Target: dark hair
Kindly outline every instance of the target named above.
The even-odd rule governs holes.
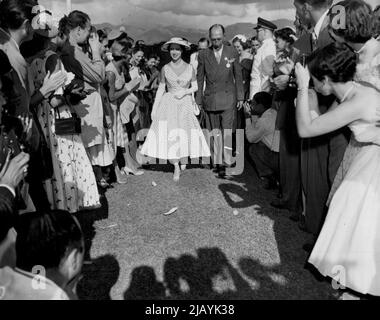
[[[291,36],[295,36],[295,32],[290,28],[288,27],[286,27],[275,31],[274,34],[275,37],[283,40],[291,45],[295,42],[295,38]]]
[[[145,41],[143,40],[137,40],[136,42],[136,46],[145,46]]]
[[[50,212],[39,212],[26,214],[20,216],[16,229],[17,230],[16,251],[17,260],[16,265],[23,270],[30,271],[36,266],[42,266],[46,269],[57,268],[70,250],[74,249],[83,250],[83,233],[76,219],[68,211],[55,210]]]
[[[98,31],[97,29],[97,34],[99,38],[100,43],[101,42],[105,39],[107,38],[107,33],[103,30],[99,29]]]
[[[204,37],[203,37],[199,39],[198,43],[200,43],[207,42],[209,46],[210,44],[210,42],[208,38]]]
[[[380,34],[380,5],[379,4],[373,11],[371,19],[372,33],[374,36],[375,37],[379,36]]]
[[[64,16],[59,22],[59,31],[64,34],[68,35],[70,31],[78,27],[82,28],[86,28],[87,23],[91,21],[89,16],[86,13],[79,11],[76,10],[71,12],[68,16]]]
[[[137,45],[132,48],[132,53],[133,55],[136,54],[136,53],[141,51],[145,53],[144,48],[143,46],[139,46]]]
[[[297,0],[295,1],[301,4],[306,4],[306,3],[310,5],[314,8],[319,9],[323,8],[327,8],[331,6],[333,2],[333,0]]]
[[[356,54],[345,45],[340,43],[335,42],[315,51],[308,57],[307,62],[310,72],[314,77],[321,81],[327,76],[334,82],[344,83],[352,80],[356,72],[357,59]]]
[[[336,35],[342,37],[346,41],[357,43],[364,43],[368,41],[372,36],[372,10],[371,6],[362,0],[345,0],[338,3],[331,8],[329,14],[330,18],[329,29]],[[345,26],[336,26],[334,25],[337,15],[341,14],[341,10],[339,10],[339,7],[343,7],[345,16]]]
[[[272,97],[269,93],[265,92],[259,92],[254,95],[254,99],[257,104],[261,104],[262,105],[267,109],[271,108],[272,106]]]
[[[157,54],[153,53],[148,56],[148,60],[153,59],[157,60],[158,58],[159,60],[159,56]]]
[[[223,25],[219,24],[216,24],[212,25],[209,29],[209,35],[210,35],[212,30],[215,28],[221,28],[223,32],[224,35],[225,33],[225,27]]]
[[[6,29],[15,30],[21,27],[25,20],[29,20],[31,23],[33,18],[37,13],[33,13],[33,7],[37,6],[38,2],[34,0],[4,0],[0,2],[0,26]]]
[[[118,42],[124,39],[128,39],[128,35],[125,33],[121,33],[121,34],[118,38],[111,40],[108,41],[108,46],[111,47],[116,40]],[[128,42],[129,46],[131,45]]]
[[[245,42],[241,41],[243,40],[238,37],[235,37],[232,42],[233,44],[237,42],[239,42],[241,45],[243,49],[244,50],[249,49],[251,47],[251,43],[247,38],[247,41]]]

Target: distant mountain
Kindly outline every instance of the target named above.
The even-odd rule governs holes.
[[[226,36],[227,40],[231,40],[234,36],[239,34],[243,34],[249,37],[253,37],[256,33],[254,29],[252,28],[256,27],[256,24],[250,23],[238,23],[226,27]],[[294,27],[293,22],[289,20],[285,19],[277,19],[279,20],[275,20],[271,21],[279,28],[282,28],[286,26],[290,26]]]
[[[167,40],[173,37],[181,37],[185,38],[189,41],[195,43],[202,37],[203,37],[208,33],[204,30],[200,30],[187,28],[183,28],[174,26],[167,26],[149,30],[145,32],[138,36],[139,38],[143,40],[147,43],[155,43]]]
[[[165,41],[175,36],[183,37],[189,40],[190,42],[195,43],[202,37],[208,36],[208,30],[197,29],[193,28],[187,28],[175,26],[159,26],[151,29],[140,27],[125,25],[128,35],[137,40],[143,40],[148,44],[158,43],[162,41]],[[233,36],[240,34],[244,34],[247,36],[252,37],[256,32],[252,29],[257,25],[250,23],[237,23],[226,27],[226,36],[227,40],[231,40]],[[285,19],[280,19],[271,21],[276,24],[280,28],[287,26],[293,26],[293,22]],[[120,26],[114,26],[109,23],[103,23],[95,26],[99,29],[101,28],[110,30],[114,28],[120,28]]]

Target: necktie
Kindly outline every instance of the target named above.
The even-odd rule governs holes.
[[[312,51],[315,51],[318,47],[318,38],[316,33],[315,32],[314,30],[311,36],[312,36]]]
[[[218,51],[216,52],[216,56],[218,64],[220,64],[221,57],[221,53],[222,52]]]

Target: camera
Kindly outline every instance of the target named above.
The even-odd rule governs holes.
[[[297,81],[295,73],[295,69],[293,69],[290,75],[289,80],[289,87],[297,88]],[[300,62],[303,67],[306,67],[307,63],[307,56],[306,54],[302,54],[301,57]]]

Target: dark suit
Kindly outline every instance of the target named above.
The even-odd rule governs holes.
[[[280,148],[279,153],[280,157],[280,182],[283,196],[281,202],[286,208],[296,213],[302,213],[302,208],[301,163],[300,159],[301,147],[300,138],[298,134],[296,122],[294,100],[297,95],[295,88],[289,87],[282,91],[276,91],[274,95],[273,102],[278,108],[278,112],[276,122],[276,127],[280,132]],[[296,62],[300,60],[300,53],[311,53],[311,46],[309,34],[303,34],[294,45],[294,49],[290,56],[292,61]]]
[[[0,242],[4,239],[10,228],[12,228],[12,223],[13,217],[16,211],[15,203],[15,199],[13,195],[6,187],[0,186],[0,221],[1,225],[0,232]]]
[[[207,129],[210,130],[218,129],[223,131],[228,129],[232,131],[234,127],[234,120],[236,112],[237,100],[244,101],[244,89],[242,75],[242,71],[237,51],[232,47],[224,45],[219,65],[216,59],[214,52],[212,48],[204,50],[199,53],[197,74],[198,90],[196,97],[196,101],[198,105],[202,105],[207,114]],[[216,143],[217,151],[222,152],[224,151],[218,143]],[[204,91],[204,84],[206,81],[206,86]],[[233,143],[225,141],[225,144]],[[211,143],[211,149],[213,149],[213,143]],[[227,147],[232,147],[232,144]]]
[[[327,212],[326,203],[331,187],[333,181],[342,159],[349,140],[349,133],[347,128],[343,128],[329,134],[312,138],[302,139],[301,165],[302,179],[302,184],[306,199],[306,227],[314,236],[318,236],[324,222]],[[314,43],[310,34],[310,40],[313,50],[325,47],[333,41],[329,35],[327,28],[328,22],[328,18],[326,18],[316,43]],[[318,93],[318,101],[320,112],[326,113],[337,98],[333,96],[324,96]]]

